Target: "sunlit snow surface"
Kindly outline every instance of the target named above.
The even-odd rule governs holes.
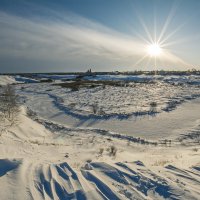
[[[198,99],[200,96],[200,77],[196,76],[115,76],[99,76],[89,79],[100,80],[129,80],[129,82],[124,84],[120,87],[110,86],[106,85],[105,87],[101,86],[93,88],[82,88],[77,91],[72,91],[68,88],[63,88],[52,83],[41,83],[20,85],[16,86],[19,95],[26,99],[25,104],[42,117],[59,123],[74,127],[91,127],[100,128],[113,131],[118,133],[147,138],[157,138],[170,137],[179,132],[179,130],[192,128],[198,125],[198,120],[200,116]],[[153,114],[151,111],[151,103],[155,101],[157,105]],[[101,111],[93,114],[93,107],[95,105]],[[54,76],[58,80],[61,76]]]
[[[14,77],[0,77],[0,84],[15,83],[16,91],[20,98],[21,104],[21,111],[14,125],[10,127],[0,120],[0,200],[14,199],[16,200],[27,199],[47,200],[52,199],[59,200],[77,199],[98,200],[102,199],[139,200],[154,199],[152,200],[175,199],[198,200],[200,195],[200,149],[199,145],[200,139],[200,106],[199,76],[158,76],[154,77],[148,76],[108,76],[86,77],[86,79],[105,80],[122,80],[122,86],[100,86],[93,88],[82,88],[77,91],[72,91],[68,88],[62,88],[54,83],[62,83],[61,76],[56,76],[53,83],[41,83],[33,78],[23,77],[17,77],[17,83]],[[94,113],[92,107],[95,103],[101,111]],[[152,112],[151,102],[156,102],[157,106]],[[44,78],[49,78],[49,75],[40,75]],[[115,148],[115,154],[110,150]],[[128,78],[131,82],[125,83]]]

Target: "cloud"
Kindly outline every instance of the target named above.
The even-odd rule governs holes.
[[[0,23],[1,27],[0,35],[1,39],[0,42],[5,48],[1,50],[0,54],[9,54],[12,52],[14,56],[25,56],[38,58],[39,57],[44,59],[49,58],[49,55],[54,55],[52,59],[67,59],[62,55],[69,54],[90,55],[94,54],[101,55],[101,53],[106,54],[105,51],[117,56],[136,55],[141,54],[142,46],[139,42],[135,41],[130,38],[122,36],[109,29],[99,30],[98,29],[103,28],[99,26],[97,29],[97,23],[94,28],[92,22],[89,26],[89,22],[85,27],[79,24],[72,24],[69,22],[58,22],[42,20],[38,21],[33,19],[25,19],[21,17],[9,15],[1,12],[0,15]],[[78,22],[83,21],[81,17]]]
[[[125,34],[119,33],[100,24],[71,13],[63,14],[50,10],[49,9],[50,16],[45,18],[38,16],[26,18],[10,14],[0,11],[0,44],[2,48],[0,50],[0,59],[8,58],[8,62],[13,59],[20,59],[20,64],[23,60],[38,61],[45,61],[47,64],[53,62],[58,64],[69,63],[75,63],[80,65],[86,63],[89,61],[96,63],[101,63],[105,65],[107,60],[111,64],[119,63],[124,65],[129,64],[134,65],[140,57],[143,57],[146,52],[146,44],[145,44],[137,39]],[[184,63],[176,56],[169,53],[165,55],[164,61]]]

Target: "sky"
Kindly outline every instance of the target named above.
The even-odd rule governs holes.
[[[94,71],[123,71],[146,70],[177,70],[200,69],[200,4],[200,0],[55,0],[0,0],[0,73],[37,72],[66,72],[85,71],[90,68]],[[161,51],[159,55],[151,55],[148,47],[156,44]]]

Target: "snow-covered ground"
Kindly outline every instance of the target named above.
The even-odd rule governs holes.
[[[70,88],[63,88],[53,83],[31,83],[14,85],[22,103],[20,115],[16,124],[10,127],[0,121],[0,199],[87,199],[91,200],[108,199],[200,199],[200,106],[198,77],[158,77],[152,82],[129,82],[119,87],[108,85],[88,88],[84,87],[72,92]],[[156,102],[156,107],[152,109],[151,102]],[[27,109],[32,115],[27,115]],[[94,114],[94,105],[97,110]]]
[[[17,88],[18,94],[25,99],[26,103],[24,103],[40,116],[55,122],[74,127],[88,127],[104,129],[122,134],[124,134],[151,139],[156,139],[172,137],[181,131],[185,133],[190,129],[193,130],[197,126],[198,128],[200,115],[199,108],[199,101],[200,94],[199,85],[187,84],[182,84],[183,77],[178,81],[168,83],[162,80],[165,79],[169,80],[171,79],[163,76],[161,80],[157,80],[153,83],[140,83],[130,82],[124,86],[118,87],[108,85],[91,88],[82,88],[77,91],[73,91],[69,88],[63,88],[57,85],[48,83],[32,84],[19,85]],[[151,103],[156,101],[156,107],[154,108],[154,112],[151,112]],[[94,106],[98,110],[94,115]]]
[[[4,86],[4,85],[16,83],[16,82],[15,78],[11,76],[1,75],[0,78],[0,86]]]

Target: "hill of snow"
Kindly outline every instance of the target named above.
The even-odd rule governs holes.
[[[11,127],[4,127],[1,132],[0,143],[0,194],[2,200],[11,199],[80,199],[96,200],[103,199],[189,199],[199,199],[200,194],[199,190],[200,180],[199,146],[195,147],[171,147],[148,145],[130,142],[122,139],[118,139],[98,133],[96,129],[81,129],[71,128],[40,119],[40,124],[27,117],[24,108],[21,113],[17,124]],[[112,146],[117,150],[114,154],[112,151]],[[6,124],[1,124],[2,128]]]
[[[0,86],[10,84],[16,83],[16,82],[15,78],[11,76],[1,75],[0,76]]]
[[[20,113],[14,125],[9,126],[8,121],[0,121],[0,200],[12,199],[16,200],[27,199],[47,200],[51,199],[62,200],[74,199],[83,200],[117,199],[124,200],[151,200],[175,199],[198,200],[200,195],[200,115],[199,109],[200,95],[198,83],[199,77],[175,77],[175,80],[171,77],[160,78],[153,82],[132,82],[118,86],[112,85],[100,85],[96,87],[92,84],[75,90],[52,83],[37,83],[28,77],[18,77],[0,76],[0,81],[3,85],[13,83],[17,80],[25,84],[15,84],[14,86],[22,104]],[[155,116],[149,111],[151,102],[157,103]],[[98,105],[101,112],[93,113],[92,105]],[[121,79],[125,77],[115,77]]]

